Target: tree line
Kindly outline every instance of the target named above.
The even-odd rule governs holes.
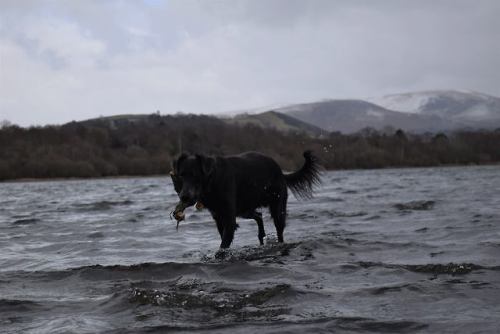
[[[138,118],[106,118],[80,122],[72,122],[64,125],[22,128],[18,126],[4,123],[0,130],[0,180],[27,178],[87,177],[153,175],[166,174],[170,169],[171,163],[181,150],[191,152],[215,155],[234,154],[251,150],[262,152],[275,158],[284,170],[294,170],[303,163],[302,152],[307,149],[313,150],[327,169],[372,168],[500,163],[500,129],[493,131],[461,131],[445,134],[410,134],[403,131],[383,132],[368,128],[354,134],[328,133],[316,138],[300,132],[282,132],[253,125],[234,125],[212,116],[196,115],[172,115],[162,116],[154,114]]]

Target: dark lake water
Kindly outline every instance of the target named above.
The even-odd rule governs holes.
[[[168,178],[113,179],[0,184],[0,333],[94,333],[191,332],[195,330],[220,333],[371,332],[447,333],[498,332],[500,321],[500,167],[469,167],[328,172],[323,175],[324,183],[313,200],[302,203],[290,198],[284,244],[278,244],[273,237],[275,230],[268,213],[264,211],[266,231],[269,237],[265,246],[258,246],[257,227],[254,221],[241,220],[230,252],[222,260],[214,256],[220,242],[217,230],[208,213],[189,208],[177,231],[169,215],[177,200]]]

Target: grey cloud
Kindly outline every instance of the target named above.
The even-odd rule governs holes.
[[[25,125],[55,123],[115,113],[173,112],[179,111],[214,113],[223,111],[328,98],[363,97],[414,90],[462,88],[500,95],[500,46],[498,42],[500,29],[500,1],[298,1],[293,0],[187,1],[13,1],[5,0],[0,3],[0,75],[0,117]]]

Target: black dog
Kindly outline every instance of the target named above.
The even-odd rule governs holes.
[[[191,206],[200,201],[211,213],[215,221],[222,240],[220,248],[228,248],[233,240],[234,232],[237,228],[236,217],[256,220],[258,227],[258,237],[261,245],[265,234],[262,218],[262,214],[255,210],[260,207],[269,207],[276,229],[279,242],[283,242],[283,232],[286,224],[287,188],[298,198],[304,199],[312,197],[313,186],[320,183],[320,167],[316,159],[309,150],[303,153],[305,162],[301,169],[291,174],[284,174],[278,164],[271,158],[259,153],[253,152],[244,153],[239,155],[220,157],[209,157],[201,155],[193,155],[181,154],[173,164],[173,170],[171,174],[175,189],[185,207]]]

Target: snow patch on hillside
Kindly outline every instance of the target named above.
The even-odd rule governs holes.
[[[489,109],[485,106],[477,106],[479,107],[469,109],[457,115],[456,114],[456,118],[461,119],[466,119],[474,121],[484,121],[489,119],[494,116],[490,109]]]
[[[373,103],[382,107],[390,110],[408,113],[419,113],[422,107],[431,101],[434,96],[433,94],[413,94],[410,93],[406,94],[400,94],[381,96],[383,97],[368,98],[367,101]]]
[[[433,105],[436,101],[440,101],[441,106],[444,100],[454,105],[467,104],[474,105],[471,109],[460,113],[464,118],[468,118],[482,120],[492,115],[491,105],[500,106],[500,101],[498,98],[477,92],[464,90],[431,90],[429,91],[415,92],[399,94],[393,94],[380,97],[373,97],[366,100],[390,110],[408,113],[420,113],[425,110],[429,111],[429,106],[437,114],[445,110],[436,109]],[[493,107],[495,110],[499,107]]]
[[[366,111],[366,115],[369,116],[373,116],[379,118],[384,118],[384,113],[381,112],[376,110],[370,109]]]

